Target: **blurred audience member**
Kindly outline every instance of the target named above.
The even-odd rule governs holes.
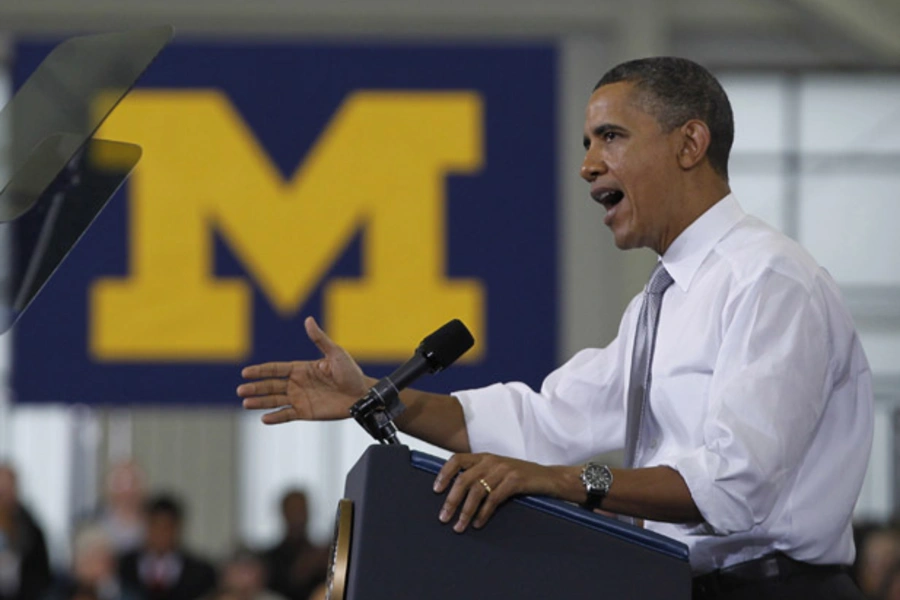
[[[880,528],[869,532],[862,540],[857,549],[856,574],[858,587],[870,598],[875,598],[882,594],[886,584],[886,580],[893,567],[900,561],[900,533],[892,528]]]
[[[51,575],[48,554],[44,534],[34,519],[19,500],[16,472],[9,464],[0,464],[0,600],[34,600],[42,595],[51,581]]]
[[[882,584],[881,593],[877,596],[878,600],[900,600],[900,565],[895,564],[887,573]]]
[[[857,586],[860,587],[862,564],[863,547],[867,538],[870,534],[883,528],[882,524],[878,522],[869,520],[863,521],[855,521],[853,525],[853,532],[854,546],[856,550],[854,561],[851,567],[850,574]]]
[[[308,507],[306,494],[300,490],[294,489],[287,492],[282,499],[281,508],[285,531],[282,540],[275,546],[264,553],[264,557],[269,574],[268,587],[291,600],[306,600],[314,588],[325,579],[328,559],[327,548],[316,546],[309,540],[307,535]]]
[[[100,509],[97,520],[105,530],[117,555],[121,556],[139,549],[144,541],[144,514],[145,490],[143,473],[137,464],[132,461],[125,461],[113,465],[107,474],[105,488],[104,502]]]
[[[48,594],[47,600],[78,600],[82,598],[91,598],[97,600],[142,600],[143,597],[135,587],[122,583],[119,578],[117,568],[117,559],[111,541],[105,531],[98,525],[91,525],[80,530],[74,539],[72,574],[59,579]]]
[[[209,563],[195,556],[184,548],[181,540],[183,520],[183,512],[180,504],[171,496],[161,495],[148,500],[145,511],[146,525],[145,541],[141,549],[123,556],[120,565],[120,575],[123,582],[137,587],[148,600],[194,600],[210,593],[215,587],[215,570]]]
[[[220,572],[219,588],[223,591],[233,593],[238,600],[286,600],[283,596],[275,592],[266,589],[267,577],[266,566],[259,556],[245,549],[240,549],[229,559],[224,563]]]

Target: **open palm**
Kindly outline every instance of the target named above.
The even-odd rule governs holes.
[[[369,382],[356,362],[344,349],[334,343],[319,327],[313,318],[309,316],[304,323],[308,337],[313,341],[322,353],[322,359],[311,361],[271,362],[245,367],[241,375],[248,381],[237,388],[237,394],[244,399],[243,406],[248,409],[277,409],[264,415],[262,419],[265,424],[275,424],[298,420],[332,420],[350,417],[349,408],[367,392]]]

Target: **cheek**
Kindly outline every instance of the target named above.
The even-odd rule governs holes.
[[[635,211],[651,212],[660,206],[666,194],[671,191],[673,180],[667,173],[663,164],[647,160],[631,169],[626,191],[632,200],[633,207]]]

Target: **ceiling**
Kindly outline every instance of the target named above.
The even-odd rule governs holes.
[[[1,0],[0,23],[9,34],[59,34],[167,23],[175,25],[180,36],[294,37],[340,39],[442,39],[477,38],[526,39],[577,36],[600,39],[621,57],[656,54],[681,54],[716,66],[889,67],[900,65],[900,6],[895,0],[381,0]]]

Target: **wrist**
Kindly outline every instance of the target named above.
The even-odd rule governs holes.
[[[581,480],[582,466],[559,466],[555,467],[549,467],[555,471],[554,484],[554,488],[549,494],[560,499],[579,504],[584,504],[587,500],[587,495],[585,487]]]
[[[378,383],[378,379],[364,375],[363,376],[363,386],[359,396],[361,398],[367,394],[369,390],[373,387]]]

